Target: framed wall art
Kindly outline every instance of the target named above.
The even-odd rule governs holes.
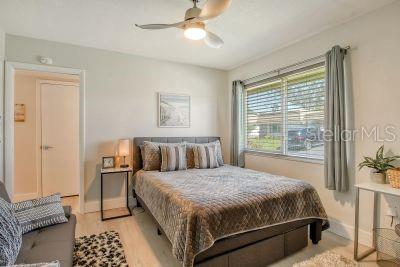
[[[158,112],[159,116],[158,121],[158,127],[186,128],[190,127],[190,95],[173,94],[163,93],[158,93]]]
[[[17,122],[25,122],[25,104],[15,104],[14,109],[14,121]]]

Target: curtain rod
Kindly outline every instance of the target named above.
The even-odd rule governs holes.
[[[245,83],[252,80],[257,79],[270,74],[282,72],[280,71],[284,70],[300,65],[317,60],[326,56],[324,54],[304,60],[287,66],[270,71],[266,73],[261,74],[247,79],[241,81]],[[347,51],[351,49],[351,45],[347,45],[344,49]]]

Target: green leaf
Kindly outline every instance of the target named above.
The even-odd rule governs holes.
[[[379,157],[379,155],[382,148],[382,145],[381,148],[380,146],[376,152],[376,156],[375,156],[377,160]]]
[[[396,160],[400,159],[399,155],[384,157],[384,145],[382,145],[377,151],[375,157],[377,158],[373,159],[372,157],[365,156],[363,157],[364,161],[360,162],[358,166],[360,170],[364,167],[366,167],[374,169],[378,171],[379,172],[384,172],[394,167],[391,163]]]

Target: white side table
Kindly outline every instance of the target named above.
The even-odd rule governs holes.
[[[354,259],[357,261],[361,260],[376,251],[375,245],[376,237],[375,231],[373,231],[373,243],[372,248],[359,255],[358,252],[359,227],[359,200],[360,190],[371,191],[369,192],[374,192],[374,203],[373,207],[374,211],[373,220],[373,229],[377,228],[378,215],[378,209],[377,205],[378,201],[378,195],[383,194],[390,195],[400,197],[400,189],[396,189],[392,187],[388,184],[379,184],[371,182],[364,182],[355,185],[356,189],[355,217],[355,221],[354,246]]]
[[[120,168],[116,167],[118,168],[102,168],[101,171],[101,219],[102,221],[119,218],[130,216],[132,216],[131,209],[130,211],[129,204],[129,173],[133,172],[133,171],[132,167],[124,168]],[[122,215],[113,217],[109,217],[105,218],[103,212],[104,214],[103,203],[103,176],[107,174],[115,174],[118,173],[125,173],[126,175],[126,209],[127,207],[129,213],[125,215]]]

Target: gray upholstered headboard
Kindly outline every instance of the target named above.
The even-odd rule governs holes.
[[[139,171],[142,167],[142,162],[140,152],[140,145],[142,145],[145,141],[149,141],[163,143],[178,143],[182,142],[197,143],[206,143],[215,141],[220,140],[220,137],[209,137],[205,136],[207,137],[137,137],[133,138],[133,143],[132,164],[134,172]]]

